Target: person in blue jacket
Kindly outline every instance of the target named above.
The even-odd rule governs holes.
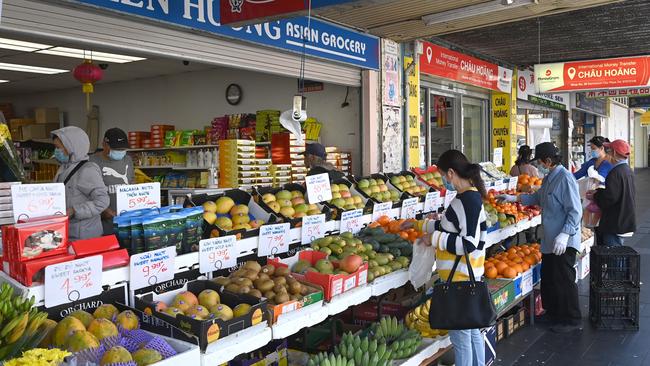
[[[541,247],[543,265],[541,271],[541,293],[543,306],[546,312],[542,320],[553,324],[551,330],[558,333],[565,333],[582,329],[578,289],[575,282],[576,274],[574,267],[581,244],[581,228],[582,210],[577,183],[570,173],[561,163],[560,150],[550,141],[535,146],[535,160],[539,160],[549,171],[538,191],[532,194],[510,195],[499,195],[498,199],[509,202],[520,202],[525,205],[540,205],[542,209],[542,226],[544,235]]]
[[[614,167],[607,158],[604,143],[610,143],[608,139],[601,136],[596,136],[589,140],[591,151],[591,159],[584,163],[578,171],[574,173],[575,180],[577,180],[587,175],[589,167],[593,166],[602,177],[606,178],[608,173]]]

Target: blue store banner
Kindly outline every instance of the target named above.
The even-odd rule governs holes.
[[[379,69],[379,39],[374,36],[358,32],[327,22],[312,18],[309,30],[307,17],[299,17],[240,27],[228,27],[219,25],[219,0],[71,0],[74,2],[92,5],[97,7],[134,15],[202,31],[299,53],[303,53],[303,36],[305,40],[305,53],[308,55],[346,63],[369,69]]]

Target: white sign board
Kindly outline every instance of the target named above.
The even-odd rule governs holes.
[[[11,190],[14,220],[17,222],[20,220],[26,220],[39,217],[57,215],[66,215],[66,210],[65,187],[63,183],[49,183],[45,184],[20,184],[11,186]]]
[[[160,249],[132,255],[130,259],[130,287],[132,291],[153,285],[173,279],[175,270],[176,247],[167,247]]]
[[[199,265],[201,273],[208,273],[222,269],[237,266],[237,254],[235,250],[236,237],[233,235],[228,235],[230,236],[219,237],[202,240],[199,243]]]
[[[331,200],[332,198],[332,194],[331,187],[329,179],[329,175],[326,173],[321,174],[306,176],[305,179],[307,190],[308,200],[310,204],[313,204]]]
[[[152,183],[147,183],[131,185],[121,185],[116,188],[116,194],[117,214],[129,211],[148,208],[157,208],[161,207],[160,182],[154,182]]]
[[[508,184],[505,183],[503,179],[501,179],[496,181],[493,189],[498,192],[500,192],[504,191],[508,188]]]
[[[433,212],[437,212],[438,209],[443,206],[444,200],[440,195],[440,191],[436,191],[432,192],[427,192],[425,199],[423,212],[426,213]]]
[[[340,233],[347,232],[351,232],[355,234],[360,231],[363,226],[362,218],[364,210],[360,209],[345,211],[341,214],[340,229]]]
[[[260,227],[258,242],[258,257],[264,257],[287,252],[290,244],[290,223],[282,223],[278,224],[264,225]]]
[[[413,219],[416,217],[418,202],[419,202],[419,198],[416,197],[412,198],[406,199],[402,201],[401,218],[402,219]]]
[[[66,303],[68,303],[98,295],[102,292],[102,273],[103,257],[100,255],[89,257],[51,265],[45,268],[44,295],[45,299],[45,307],[49,308]]]
[[[325,214],[318,214],[320,215],[305,216],[302,218],[301,237],[301,244],[310,244],[315,240],[324,237],[325,232]]]
[[[373,206],[372,220],[375,221],[381,217],[384,216],[391,216],[391,214],[393,203],[391,202],[383,202],[381,203],[375,203]]]
[[[503,148],[499,147],[498,148],[494,148],[493,157],[493,163],[498,167],[504,166],[503,165]]]
[[[518,177],[511,177],[509,180],[508,185],[508,189],[516,189],[517,187],[518,181]]]

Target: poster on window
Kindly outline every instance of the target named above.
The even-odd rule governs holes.
[[[386,172],[395,172],[394,173],[402,171],[404,147],[403,149],[403,139],[402,126],[401,109],[385,106],[383,106],[382,114],[383,116],[382,142],[383,162],[383,171]]]
[[[399,107],[401,104],[399,57],[400,53],[400,45],[394,41],[388,40],[383,40],[382,74],[383,85],[382,89],[383,95],[383,104],[388,106]]]

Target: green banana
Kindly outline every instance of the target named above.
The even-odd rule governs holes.
[[[19,323],[12,331],[6,339],[6,341],[10,344],[14,343],[24,334],[29,320],[28,313],[24,313],[20,318],[20,322]]]
[[[19,317],[14,317],[0,332],[0,337],[5,338],[15,327],[19,325],[21,318]]]

